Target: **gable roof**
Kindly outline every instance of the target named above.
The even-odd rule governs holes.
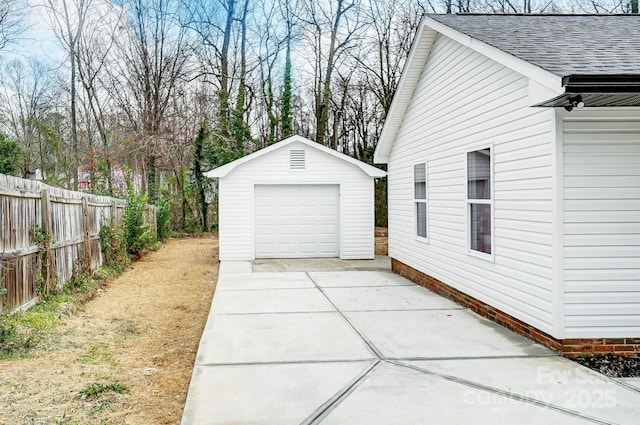
[[[524,60],[561,77],[576,75],[603,75],[640,74],[640,44],[637,39],[640,32],[640,16],[636,15],[450,15],[429,15],[429,18],[453,29]]]
[[[386,172],[376,167],[372,166],[354,158],[297,135],[295,135],[257,151],[253,153],[226,164],[204,173],[204,175],[210,178],[221,178],[226,176],[237,167],[267,154],[276,150],[284,147],[293,143],[301,143],[309,147],[333,156],[358,167],[368,175],[375,178],[386,176]]]
[[[565,107],[576,93],[582,93],[586,106],[640,106],[640,45],[636,38],[640,31],[640,17],[636,15],[518,15],[456,14],[436,15],[425,15],[419,26],[379,139],[374,156],[375,163],[388,163],[390,151],[434,42],[439,35],[443,35],[514,70],[547,88],[552,95],[550,99],[532,106]]]

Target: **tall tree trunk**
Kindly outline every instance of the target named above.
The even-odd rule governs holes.
[[[74,175],[73,189],[78,190],[79,171],[80,163],[80,152],[77,131],[77,118],[76,95],[76,76],[75,53],[74,47],[72,47],[70,52],[71,62],[71,79],[70,83],[71,85],[70,89],[71,101],[70,109],[71,119],[71,139],[74,152],[73,163],[73,177]]]
[[[336,5],[336,11],[332,22],[328,55],[324,71],[325,72],[323,80],[320,85],[322,87],[316,95],[316,142],[324,144],[326,136],[329,120],[329,109],[331,102],[331,89],[332,77],[335,66],[336,58],[339,49],[344,49],[344,40],[341,45],[338,45],[338,35],[342,19],[347,11],[357,4],[351,3],[345,6],[345,0],[337,0]],[[320,38],[323,36],[320,33],[316,35]],[[321,51],[318,47],[318,55]]]
[[[71,137],[72,147],[74,151],[73,162],[73,189],[77,191],[78,187],[80,160],[80,153],[77,130],[77,103],[76,84],[77,78],[76,74],[77,62],[77,53],[76,49],[78,40],[82,33],[83,21],[86,10],[84,1],[80,2],[77,8],[79,13],[77,27],[72,29],[71,27],[72,19],[66,0],[63,0],[63,4],[68,41],[68,52],[70,60],[70,93]]]
[[[227,10],[227,15],[225,23],[225,28],[223,36],[223,42],[220,54],[220,76],[219,80],[220,84],[218,95],[219,106],[218,107],[218,134],[223,143],[227,143],[230,134],[229,129],[229,52],[233,22],[235,14],[235,8],[236,0],[228,0],[226,4]]]
[[[286,53],[284,75],[281,112],[281,131],[283,139],[290,137],[292,134],[291,100],[292,94],[292,86],[291,51],[291,28],[288,29],[287,40]]]
[[[146,155],[145,163],[146,173],[147,188],[148,198],[151,203],[155,200],[157,194],[156,169],[155,163],[156,159],[155,155]]]
[[[207,132],[204,122],[200,126],[197,136],[194,142],[194,160],[193,164],[194,178],[195,178],[198,192],[198,202],[200,210],[202,231],[208,231],[207,215],[208,207],[206,202],[205,189],[205,178],[202,172],[203,152],[204,145],[207,137]]]
[[[241,32],[240,61],[240,72],[238,90],[232,125],[235,142],[235,148],[238,157],[244,156],[245,150],[245,142],[250,139],[250,133],[244,119],[246,103],[246,76],[247,72],[246,57],[246,46],[247,30],[246,21],[248,10],[249,0],[245,0],[241,20],[240,18]]]

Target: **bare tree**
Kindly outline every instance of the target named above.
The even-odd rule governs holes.
[[[61,159],[59,147],[50,145],[46,136],[42,134],[43,124],[47,115],[52,112],[53,103],[56,96],[56,88],[54,84],[52,71],[43,63],[34,59],[30,60],[26,68],[21,60],[15,59],[8,63],[1,74],[0,85],[0,111],[2,115],[2,121],[10,134],[23,148],[24,154],[22,162],[19,167],[24,178],[31,176],[39,168],[46,175],[48,171],[56,172],[57,166]]]
[[[122,11],[112,7],[107,7],[99,13],[93,13],[88,23],[87,28],[83,33],[78,42],[77,51],[78,70],[80,79],[86,98],[84,105],[88,109],[87,120],[89,125],[91,119],[95,124],[102,147],[102,157],[105,167],[105,175],[107,183],[107,194],[113,194],[113,176],[112,159],[110,154],[109,137],[109,131],[105,109],[110,102],[108,94],[102,83],[106,78],[106,69],[109,65],[109,59],[112,53],[118,29],[122,24]]]
[[[300,17],[312,30],[312,43],[314,54],[314,95],[316,126],[316,142],[325,144],[329,119],[329,110],[331,103],[331,90],[333,74],[341,55],[348,49],[362,27],[360,20],[360,0],[337,0],[325,3],[321,3],[311,0],[303,0],[305,15]],[[327,41],[329,46],[324,46]]]
[[[245,145],[251,138],[251,134],[245,119],[245,114],[247,111],[247,23],[247,17],[249,10],[249,0],[244,0],[238,21],[240,26],[240,45],[239,49],[240,61],[240,66],[238,78],[238,85],[235,109],[234,110],[232,120],[233,137],[235,140],[235,148],[239,156],[245,155]]]
[[[183,77],[190,54],[190,48],[186,35],[186,30],[177,19],[181,6],[177,1],[167,0],[126,0],[125,5],[128,11],[128,24],[125,28],[124,34],[120,34],[116,42],[119,58],[110,68],[111,78],[110,92],[128,118],[130,129],[144,158],[144,166],[147,190],[150,199],[154,199],[157,193],[156,162],[164,156],[164,149],[170,141],[163,124],[178,82]]]
[[[605,13],[638,14],[638,0],[592,0],[587,2],[579,0],[575,2],[576,6],[580,11],[590,13]]]
[[[372,31],[363,50],[358,51],[354,57],[357,63],[367,71],[365,77],[382,106],[385,116],[388,111],[400,77],[404,63],[411,47],[412,41],[422,15],[429,11],[418,5],[409,5],[399,0],[369,0],[368,20],[371,24]]]
[[[233,24],[236,19],[237,11],[237,0],[220,0],[216,2],[186,2],[184,6],[189,12],[187,23],[188,27],[198,35],[200,48],[196,50],[202,67],[201,72],[205,77],[205,81],[215,86],[217,91],[217,111],[216,124],[212,131],[212,137],[220,144],[226,146],[231,145],[231,133],[229,128],[230,114],[231,72],[230,68],[231,56],[230,51],[233,32]]]
[[[4,48],[9,44],[17,40],[24,31],[25,29],[23,13],[24,14],[25,6],[21,0],[0,0],[0,49]]]
[[[281,129],[282,137],[285,138],[292,135],[292,121],[291,117],[292,111],[292,71],[291,48],[294,37],[294,30],[297,26],[297,22],[290,2],[285,0],[282,8],[282,13],[286,27],[286,49],[285,64],[283,80],[283,87],[281,105]]]
[[[280,119],[278,115],[274,81],[276,69],[276,65],[283,43],[279,38],[277,5],[273,4],[268,8],[262,8],[263,15],[259,19],[264,25],[264,30],[260,32],[258,37],[259,43],[258,47],[260,83],[261,105],[256,106],[263,109],[258,111],[261,117],[259,128],[260,134],[259,133],[260,148],[274,143],[278,134]]]
[[[73,159],[74,173],[73,184],[74,191],[78,189],[79,172],[80,164],[80,149],[78,136],[77,115],[77,95],[76,91],[77,77],[77,53],[78,42],[82,34],[86,17],[90,7],[92,6],[92,0],[47,0],[46,7],[56,36],[64,49],[66,50],[69,62],[70,78],[69,82],[70,100],[71,141],[74,154]]]

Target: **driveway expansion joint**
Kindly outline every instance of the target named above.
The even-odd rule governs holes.
[[[310,275],[307,271],[307,276],[311,281],[327,300],[336,310],[336,311],[343,319],[362,340],[366,344],[368,348],[378,359],[382,360],[384,356],[378,348],[359,330],[343,312],[327,295],[324,291]]]
[[[334,310],[307,311],[274,311],[256,312],[234,313],[213,313],[217,316],[241,316],[264,315],[280,315],[303,314],[307,314],[311,313],[316,314],[327,314],[329,313],[334,314],[337,312]]]
[[[625,388],[625,389],[633,391],[639,394],[640,394],[640,388],[638,388],[625,382],[625,378],[611,378],[612,381],[616,383],[616,384]]]
[[[406,368],[455,383],[480,390],[485,391],[522,402],[557,411],[571,416],[589,421],[593,423],[604,425],[616,425],[606,421],[569,409],[533,398],[503,390],[493,387],[477,383],[466,379],[429,370],[395,361],[387,361],[387,363]]]
[[[503,359],[515,359],[538,358],[544,358],[563,357],[559,354],[554,353],[547,355],[507,355],[485,356],[474,356],[462,357],[458,356],[440,357],[399,357],[387,356],[382,360],[397,361],[438,361],[457,360],[461,361],[470,360],[480,360]]]
[[[362,373],[354,378],[337,393],[324,403],[303,421],[302,421],[300,425],[309,425],[320,424],[324,418],[325,418],[351,394],[372,372],[381,362],[379,359]]]
[[[260,361],[252,362],[223,362],[211,363],[213,362],[197,364],[198,367],[217,367],[240,366],[257,366],[280,365],[312,364],[344,363],[359,363],[375,361],[379,361],[379,359],[374,357],[369,358],[353,359],[340,359],[318,360],[302,360],[280,361],[258,362]]]
[[[415,308],[393,309],[364,309],[360,310],[350,309],[341,310],[347,313],[364,313],[373,312],[378,313],[383,312],[381,313],[390,312],[405,312],[428,311],[448,311],[465,310],[465,307],[458,307],[456,308]]]

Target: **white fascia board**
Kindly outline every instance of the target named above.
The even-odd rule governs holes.
[[[318,150],[322,151],[359,167],[363,171],[371,177],[376,178],[386,176],[386,172],[349,156],[336,151],[298,135],[295,135],[243,157],[217,168],[204,173],[205,176],[211,178],[222,178],[226,176],[238,166],[295,142],[301,143]]]
[[[385,177],[387,173],[384,171],[378,168],[363,162],[359,160],[318,143],[298,136],[292,136],[301,138],[297,141],[304,143],[310,147],[324,152],[354,165],[358,167],[368,175],[374,178]]]
[[[374,154],[374,163],[387,164],[389,161],[389,157],[391,149],[403,120],[406,111],[409,105],[418,82],[420,78],[434,41],[437,35],[436,31],[421,23],[419,26],[400,78],[378,142]]]
[[[562,82],[562,77],[504,51],[449,27],[429,17],[425,17],[424,24],[432,28],[436,31],[449,38],[519,73],[560,94],[564,93]]]

